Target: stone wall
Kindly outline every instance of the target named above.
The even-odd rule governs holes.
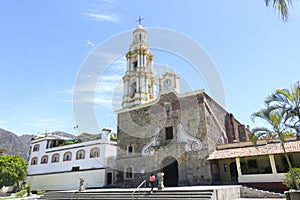
[[[239,123],[233,118],[230,123],[227,118],[229,114],[211,98],[203,92],[194,93],[189,95],[177,96],[172,92],[161,94],[155,102],[146,105],[142,105],[129,109],[124,109],[118,113],[118,144],[116,166],[118,171],[116,177],[118,186],[128,187],[137,185],[152,172],[157,172],[158,168],[158,161],[161,166],[165,158],[172,157],[178,161],[178,185],[204,185],[211,184],[217,175],[212,173],[211,163],[207,160],[209,153],[215,150],[217,144],[225,142],[222,134],[226,134],[230,141],[239,136]],[[186,150],[186,143],[178,143],[178,129],[180,123],[185,132],[192,137],[199,139],[202,145],[201,150],[191,151]],[[156,155],[152,151],[151,155],[143,156],[142,153],[143,148],[152,141],[158,129],[161,139],[161,145]],[[125,167],[132,167],[134,173],[132,178],[126,179]],[[172,127],[173,133],[173,138],[167,138],[166,131],[166,127]],[[133,149],[132,153],[127,152],[129,147]],[[235,131],[236,135],[232,136]],[[232,123],[234,128],[231,127]]]

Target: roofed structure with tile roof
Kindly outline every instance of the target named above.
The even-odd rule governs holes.
[[[259,140],[255,146],[252,142],[241,142],[237,143],[229,144],[218,145],[216,150],[209,156],[208,160],[213,160],[230,158],[243,157],[259,156],[263,155],[278,154],[282,154],[284,153],[279,139],[272,139],[268,140]],[[284,145],[287,153],[291,153],[300,152],[300,141],[295,138],[297,137],[291,137],[286,139],[286,142],[284,142]]]

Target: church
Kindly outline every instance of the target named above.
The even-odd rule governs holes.
[[[117,111],[117,126],[118,143],[116,161],[115,165],[116,171],[116,185],[119,187],[136,187],[152,173],[157,174],[160,172],[164,172],[164,186],[208,185],[220,182],[220,168],[217,161],[211,161],[208,159],[210,154],[215,151],[217,145],[224,144],[247,141],[249,131],[247,127],[238,121],[203,90],[198,90],[185,93],[180,93],[180,82],[175,72],[167,72],[160,77],[156,77],[153,66],[154,58],[147,40],[147,31],[140,23],[133,32],[133,40],[126,55],[126,71],[123,77],[124,89],[122,103],[122,109]]]

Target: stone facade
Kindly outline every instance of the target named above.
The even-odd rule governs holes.
[[[247,132],[244,126],[235,119],[232,114],[227,112],[202,90],[183,94],[179,94],[173,91],[160,93],[157,99],[153,102],[123,109],[118,111],[118,143],[116,163],[116,185],[124,187],[135,187],[152,173],[156,173],[159,169],[165,173],[165,186],[171,186],[202,185],[212,184],[219,169],[207,160],[209,154],[215,150],[217,144],[224,144],[236,141],[244,141],[248,139]]]
[[[246,128],[236,120],[233,115],[227,112],[202,90],[189,92],[184,94],[179,94],[179,80],[176,74],[168,72],[164,75],[156,80],[153,64],[154,57],[147,42],[147,31],[139,24],[137,28],[133,31],[133,40],[126,55],[126,71],[123,77],[124,87],[124,94],[122,100],[122,109],[118,111],[118,144],[116,161],[115,165],[116,169],[116,185],[123,187],[136,187],[144,180],[148,178],[151,173],[164,172],[164,186],[206,185],[213,183],[218,177],[219,171],[218,166],[214,161],[210,162],[207,160],[210,153],[216,149],[216,145],[248,140]],[[156,88],[160,88],[157,96],[156,92]]]

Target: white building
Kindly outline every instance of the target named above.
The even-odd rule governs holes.
[[[45,189],[46,190],[63,190],[78,189],[80,179],[83,178],[85,187],[92,188],[96,188],[106,186],[112,184],[114,175],[112,170],[108,170],[107,161],[110,160],[116,156],[116,147],[117,143],[110,138],[115,135],[108,129],[103,129],[100,134],[93,135],[87,134],[72,138],[59,136],[60,135],[46,135],[34,138],[31,143],[30,149],[29,166],[28,168],[27,183],[30,184],[33,190]]]

